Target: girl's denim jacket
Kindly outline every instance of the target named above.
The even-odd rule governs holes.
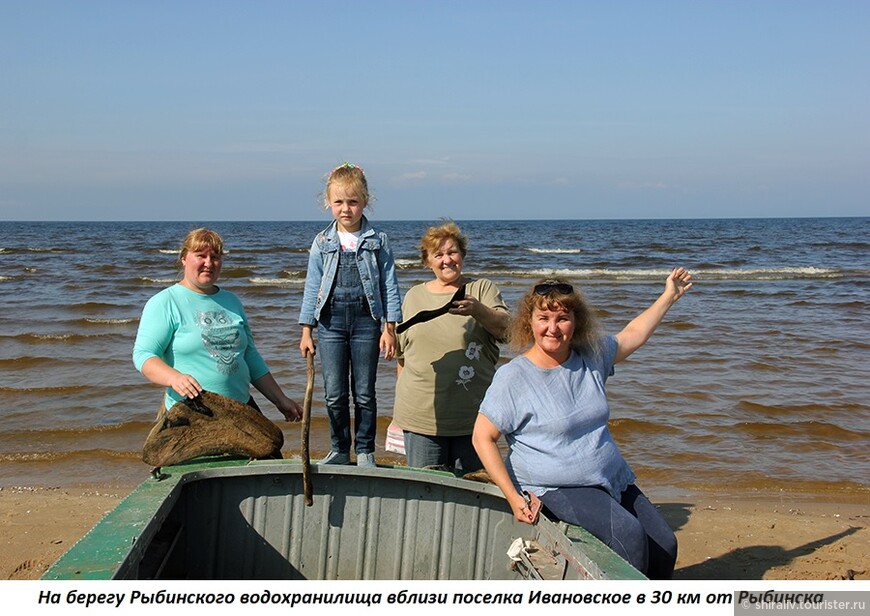
[[[357,263],[364,290],[373,318],[378,321],[402,322],[401,301],[393,254],[386,234],[375,230],[364,215],[361,220],[361,230],[357,251]],[[316,236],[311,247],[299,322],[303,325],[315,325],[328,298],[336,276],[340,246],[337,230],[337,223],[333,222]]]

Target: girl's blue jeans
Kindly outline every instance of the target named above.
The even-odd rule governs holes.
[[[375,387],[379,355],[380,323],[372,318],[366,299],[362,297],[346,300],[331,298],[329,307],[322,312],[317,328],[317,353],[320,357],[324,386],[326,405],[330,421],[332,450],[342,453],[349,453],[352,445],[350,415],[350,397],[354,403],[354,416],[353,427],[356,453],[374,453],[377,422],[377,407]]]

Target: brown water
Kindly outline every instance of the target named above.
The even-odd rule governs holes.
[[[681,263],[696,272],[696,287],[673,310],[649,344],[622,365],[608,384],[614,436],[647,492],[805,493],[870,502],[870,350],[867,311],[870,294],[870,218],[785,220],[468,222],[463,225],[471,239],[465,272],[495,280],[511,306],[534,279],[555,271],[576,281],[598,307],[607,330],[614,333],[658,295],[668,268]],[[0,432],[0,485],[136,484],[149,472],[139,456],[161,394],[132,367],[130,355],[142,306],[149,297],[176,279],[173,251],[192,223],[0,223],[0,291],[5,309],[0,316],[0,400],[4,416]],[[301,400],[305,385],[305,363],[298,353],[298,313],[310,241],[324,223],[214,223],[229,245],[221,283],[245,302],[260,349],[287,393]],[[380,223],[392,238],[403,289],[431,276],[417,264],[416,244],[426,222]],[[377,456],[380,462],[402,462],[383,451],[383,437],[391,412],[395,363],[381,362],[378,386],[381,419]],[[328,451],[328,433],[318,376],[311,447],[313,458]],[[285,456],[300,455],[300,426],[279,422],[285,433]],[[279,414],[260,398],[265,413],[277,422]]]

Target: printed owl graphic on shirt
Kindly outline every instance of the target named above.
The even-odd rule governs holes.
[[[197,313],[197,323],[202,329],[202,341],[209,354],[216,359],[216,370],[222,374],[231,375],[238,371],[239,364],[237,359],[241,345],[240,334],[237,328],[232,325],[232,321],[229,314],[224,311],[206,311]]]

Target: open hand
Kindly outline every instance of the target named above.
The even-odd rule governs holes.
[[[183,397],[192,399],[196,397],[203,391],[202,387],[194,377],[188,374],[177,372],[171,379],[169,384],[171,388]]]
[[[666,291],[673,296],[673,301],[680,299],[694,284],[691,282],[692,276],[684,267],[679,267],[673,269],[666,281]]]

